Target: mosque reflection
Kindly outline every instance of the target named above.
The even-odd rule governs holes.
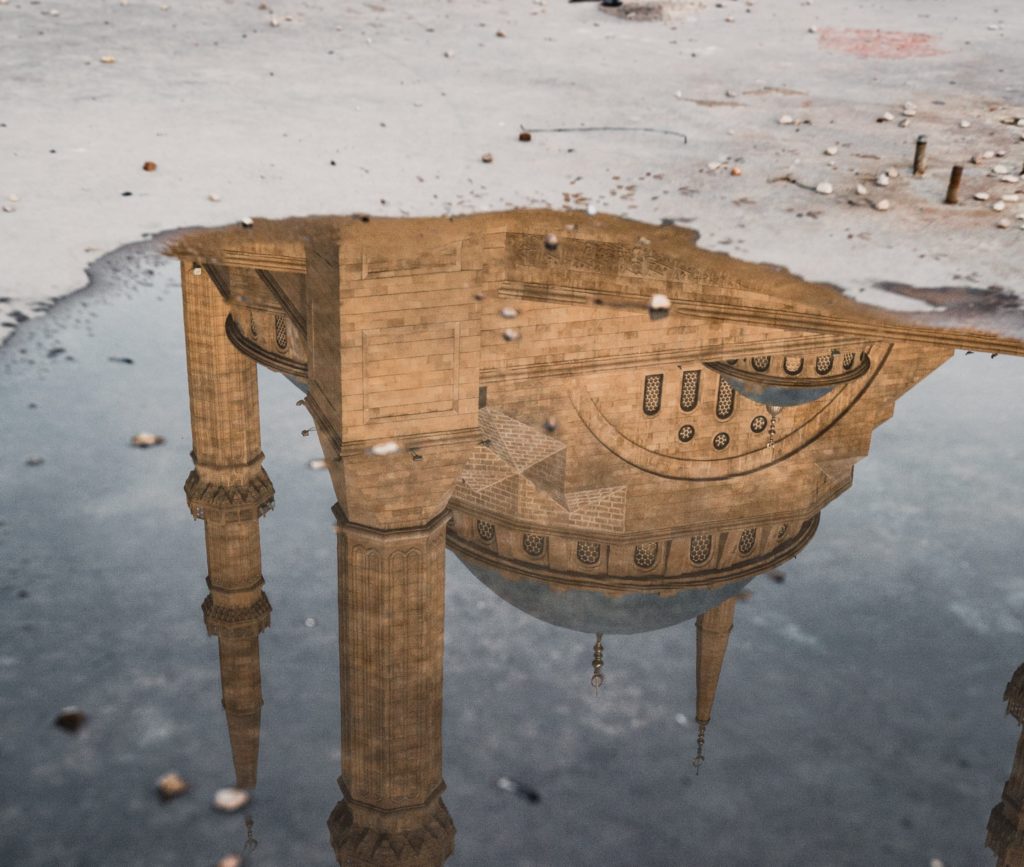
[[[453,851],[455,828],[444,803],[441,749],[445,546],[493,593],[535,618],[596,637],[592,681],[603,681],[603,635],[638,633],[696,620],[696,710],[699,764],[740,592],[753,577],[780,566],[812,541],[822,509],[852,485],[854,464],[868,453],[872,431],[891,416],[896,400],[962,347],[1024,355],[1020,343],[969,331],[938,330],[858,306],[827,287],[807,284],[771,267],[747,265],[697,249],[690,233],[614,219],[543,211],[431,220],[310,218],[190,234],[172,249],[181,260],[195,468],[185,486],[192,514],[205,522],[210,591],[203,608],[207,630],[218,638],[225,712],[239,787],[255,787],[262,699],[258,636],[271,622],[261,569],[259,520],[273,505],[274,489],[262,466],[256,364],[284,373],[302,390],[329,468],[336,497],[343,798],[329,817],[330,840],[340,864],[442,864]],[[990,840],[1024,839],[1017,782],[991,823]]]

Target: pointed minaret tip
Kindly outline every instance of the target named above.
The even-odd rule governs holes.
[[[592,662],[593,674],[591,678],[591,684],[596,691],[601,687],[604,681],[603,668],[603,642],[602,644],[603,633],[596,633],[596,641],[593,648],[593,657]]]

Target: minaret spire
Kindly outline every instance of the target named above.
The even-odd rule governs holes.
[[[711,714],[720,675],[732,629],[736,598],[732,597],[700,615],[696,622],[697,636],[696,674],[697,685],[696,718],[698,725],[698,751],[692,763],[699,770],[704,760],[704,746],[706,729],[711,719]]]
[[[593,674],[591,678],[591,684],[596,691],[602,686],[604,681],[603,668],[603,633],[600,632],[596,634],[596,640],[593,649],[593,657],[592,662]]]

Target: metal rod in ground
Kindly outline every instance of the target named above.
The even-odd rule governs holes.
[[[959,201],[959,189],[964,167],[961,165],[954,165],[951,171],[949,183],[945,199],[945,204],[957,204]]]
[[[914,156],[913,169],[914,176],[922,176],[925,174],[927,162],[926,156],[927,140],[927,136],[920,134],[917,138]]]

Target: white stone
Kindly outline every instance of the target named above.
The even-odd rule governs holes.
[[[838,152],[838,146],[833,145],[825,148],[824,152],[826,155],[835,156]]]
[[[501,317],[508,319],[512,319],[518,317],[518,309],[511,307],[503,307],[500,312]]]
[[[863,184],[856,184],[856,193],[859,195],[867,195],[868,191],[867,187]]]
[[[674,95],[676,99],[680,100],[683,99],[683,91],[681,90],[677,90]]]
[[[973,195],[974,199],[981,201],[986,201],[990,198],[990,194],[987,192],[978,192]]]
[[[829,195],[833,193],[833,185],[826,181],[820,183],[816,186],[815,190],[818,194]]]
[[[898,170],[894,167],[890,167],[886,170],[886,174],[891,178],[896,178],[899,174]]]
[[[885,173],[881,173],[876,179],[876,185],[883,187],[888,186],[890,182],[889,176]]]
[[[991,206],[993,211],[1000,212],[1004,210],[1006,206],[1005,202],[1001,201],[996,201]]]
[[[1001,196],[1002,201],[1010,203],[1015,203],[1020,201],[1020,196],[1015,193],[1011,194],[1005,194]]]
[[[597,206],[592,203],[588,203],[586,210],[588,215],[593,216],[597,214],[598,212]]]
[[[999,228],[1010,228],[1012,225],[1012,220],[1004,217],[997,222],[996,226]]]
[[[965,129],[970,127],[971,126],[971,122],[967,120],[961,120],[959,124],[960,127]]]
[[[214,794],[212,804],[215,809],[222,812],[236,812],[249,804],[251,797],[249,793],[245,790],[232,787],[226,787],[217,790]]]
[[[998,164],[993,166],[991,170],[994,174],[1002,175],[1009,174],[1010,170],[1006,165],[1002,164]]]
[[[211,202],[215,203],[221,201],[221,196],[215,193],[210,193],[207,198]]]
[[[883,121],[888,122],[894,120],[894,115],[890,112],[887,111],[881,115],[879,119]]]
[[[891,202],[887,199],[882,199],[877,202],[874,206],[876,210],[883,211],[888,211],[891,207]]]
[[[249,228],[253,226],[254,222],[252,218],[246,217],[241,220],[241,225],[244,227]]]
[[[795,122],[794,118],[790,115],[784,114],[778,118],[778,123],[781,125],[793,125]]]
[[[993,159],[996,155],[995,151],[991,150],[987,150],[981,155],[985,159]]]

